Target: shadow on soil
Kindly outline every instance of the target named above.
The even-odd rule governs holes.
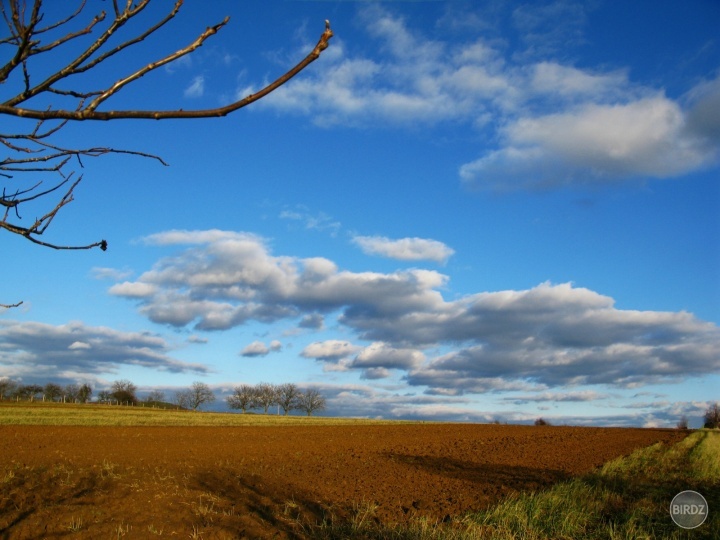
[[[529,467],[492,464],[482,464],[445,457],[421,456],[402,454],[386,454],[390,459],[416,469],[422,469],[428,472],[456,479],[495,486],[505,486],[514,490],[523,490],[543,488],[568,478],[567,474],[559,470],[533,468]]]
[[[238,475],[236,471],[216,470],[205,470],[195,475],[193,480],[188,487],[205,494],[209,501],[213,501],[215,517],[210,517],[207,527],[212,526],[215,531],[222,530],[232,535],[254,538],[304,538],[303,529],[305,524],[321,522],[328,513],[327,508],[312,499],[307,493],[303,493],[286,484],[271,481],[266,478],[255,475]]]
[[[57,473],[41,470],[21,473],[14,477],[12,482],[6,482],[0,493],[0,539],[7,538],[13,529],[22,527],[25,522],[54,508],[70,505],[77,507],[93,505],[92,495],[98,490],[105,485],[105,480],[95,473],[88,473],[69,479],[58,478]],[[49,538],[51,533],[40,533],[39,536],[28,536],[28,538]]]

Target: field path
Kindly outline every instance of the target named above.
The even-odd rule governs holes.
[[[122,427],[0,426],[0,538],[63,538],[72,532],[72,538],[130,538],[153,538],[155,534],[214,538],[293,537],[301,520],[318,520],[330,514],[345,515],[361,502],[378,507],[374,515],[384,521],[401,521],[417,515],[440,519],[487,506],[512,491],[542,488],[567,477],[585,473],[609,460],[657,442],[675,443],[685,435],[677,430],[446,424],[392,424],[386,425],[207,427]]]

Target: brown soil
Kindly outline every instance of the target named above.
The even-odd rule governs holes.
[[[685,435],[674,430],[480,425],[407,425],[235,427],[72,427],[0,426],[0,539],[58,538],[155,538],[161,535],[182,538],[292,538],[304,535],[301,524],[347,516],[367,505],[377,506],[372,518],[396,523],[418,515],[440,520],[485,507],[514,491],[540,489],[568,477],[585,473],[611,459],[657,442],[674,443]]]

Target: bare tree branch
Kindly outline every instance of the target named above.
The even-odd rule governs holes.
[[[219,23],[208,28],[188,46],[147,65],[120,79],[104,91],[87,93],[55,89],[53,84],[90,69],[121,51],[141,41],[159,29],[176,16],[182,4],[182,0],[177,1],[168,15],[142,34],[102,54],[87,64],[82,65],[96,52],[130,19],[146,8],[151,0],[143,0],[133,7],[131,1],[122,12],[115,3],[116,18],[101,36],[81,54],[66,66],[47,78],[41,83],[0,104],[0,114],[40,120],[108,120],[124,118],[144,119],[195,118],[220,117],[225,116],[262,98],[285,83],[318,58],[327,47],[333,34],[328,21],[315,47],[302,61],[261,90],[242,99],[218,108],[198,110],[120,110],[98,111],[97,107],[125,87],[151,71],[168,64],[194,51],[229,22],[227,17]],[[15,60],[8,63],[13,66],[34,54],[55,48],[78,36],[89,33],[96,24],[106,17],[102,11],[84,30],[67,35],[44,47],[33,47],[29,40],[36,22],[32,18],[28,26],[16,21],[19,44]],[[99,93],[89,104],[74,110],[64,109],[42,109],[24,108],[17,105],[45,92],[52,92],[85,97]],[[7,77],[5,66],[0,72],[0,82]],[[10,0],[13,5],[21,0]]]
[[[74,171],[68,170],[74,160],[83,168],[82,158],[114,154],[126,154],[153,159],[167,165],[160,157],[146,152],[96,146],[85,148],[70,148],[52,141],[61,135],[69,121],[132,119],[194,119],[226,116],[264,97],[284,84],[316,60],[327,47],[333,35],[329,22],[312,51],[297,64],[258,92],[217,108],[197,110],[174,109],[170,110],[98,110],[110,99],[144,76],[195,51],[228,24],[229,18],[207,28],[187,46],[121,76],[104,88],[86,89],[77,76],[88,72],[155,34],[175,18],[182,7],[184,0],[176,0],[166,14],[132,36],[119,37],[126,24],[145,10],[152,0],[113,0],[111,14],[101,11],[86,17],[87,0],[77,0],[77,6],[70,14],[55,21],[44,21],[43,0],[0,0],[0,11],[7,35],[0,37],[0,53],[11,50],[0,67],[0,89],[12,89],[14,95],[3,97],[0,92],[0,115],[35,121],[29,129],[0,134],[0,146],[9,153],[4,157],[0,156],[0,177],[5,179],[0,200],[0,207],[5,209],[0,218],[0,228],[42,246],[62,250],[107,248],[107,242],[103,240],[83,245],[63,245],[41,239],[60,211],[74,200],[74,190],[82,179],[82,174],[73,181]],[[61,50],[67,51],[70,43],[81,50],[36,84],[33,77],[34,57]],[[63,195],[29,225],[20,225],[21,209],[58,194]],[[69,107],[52,105],[52,99],[74,103]],[[21,304],[0,305],[4,307],[16,307]],[[110,47],[111,37],[118,45]],[[91,41],[83,45],[83,38]]]

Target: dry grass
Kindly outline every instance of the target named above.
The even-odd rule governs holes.
[[[408,423],[399,421],[325,417],[315,416],[284,416],[256,414],[197,412],[178,410],[158,409],[139,406],[132,407],[90,404],[33,403],[25,402],[0,402],[0,425],[129,426],[239,426],[324,425],[373,424]]]

